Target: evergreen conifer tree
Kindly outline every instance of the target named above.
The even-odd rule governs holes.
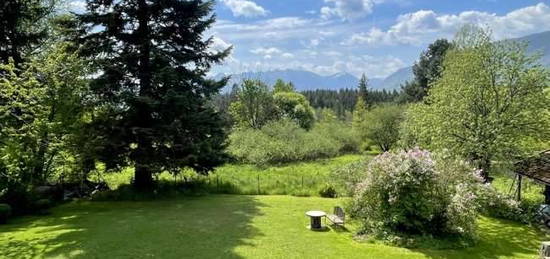
[[[227,82],[227,77],[219,81],[206,79],[206,74],[213,64],[221,62],[230,52],[230,48],[219,52],[211,50],[212,38],[204,38],[203,33],[215,23],[215,16],[211,14],[214,6],[214,0],[119,0],[87,0],[87,13],[77,16],[85,29],[79,40],[83,55],[93,61],[98,68],[91,87],[96,96],[99,114],[91,125],[104,142],[97,156],[110,167],[117,167],[131,165],[135,167],[134,186],[142,190],[151,188],[153,184],[152,174],[166,170],[177,172],[183,167],[189,167],[205,173],[224,162],[224,145],[226,136],[221,118],[207,103]]]

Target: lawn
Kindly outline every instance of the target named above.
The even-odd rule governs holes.
[[[348,225],[348,230],[313,232],[307,229],[308,220],[303,213],[308,210],[317,209],[329,211],[332,206],[341,204],[343,200],[311,197],[227,195],[210,195],[197,197],[182,197],[177,199],[142,202],[74,202],[54,208],[49,216],[15,218],[9,225],[0,226],[0,258],[235,258],[535,258],[539,244],[545,237],[530,227],[511,222],[481,217],[479,221],[480,239],[477,246],[458,250],[404,249],[376,243],[363,243],[353,240],[354,224]]]

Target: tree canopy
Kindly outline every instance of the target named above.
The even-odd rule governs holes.
[[[157,1],[135,0],[112,1],[88,0],[87,12],[77,16],[85,29],[80,39],[82,55],[95,63],[98,73],[91,84],[98,106],[102,108],[97,120],[92,124],[98,134],[104,137],[103,153],[108,155],[100,157],[110,167],[121,167],[129,163],[135,166],[135,186],[144,189],[152,187],[152,174],[165,170],[176,171],[183,167],[190,167],[204,173],[223,162],[225,133],[219,115],[205,103],[226,84],[228,78],[218,81],[207,79],[206,74],[213,64],[220,63],[230,52],[230,48],[219,52],[208,49],[214,39],[202,37],[216,20],[212,13],[214,1]]]
[[[452,45],[450,42],[445,39],[439,39],[429,45],[427,50],[421,53],[419,60],[413,66],[414,79],[410,82],[406,82],[402,87],[401,102],[418,102],[423,100],[427,94],[432,84],[441,76],[443,61],[447,52]]]
[[[525,44],[509,41],[493,42],[489,32],[477,27],[467,26],[462,29],[453,42],[453,47],[446,56],[441,78],[434,83],[428,98],[428,104],[414,104],[408,112],[407,121],[404,125],[404,141],[435,149],[449,149],[474,162],[477,167],[483,169],[483,176],[488,180],[491,164],[494,159],[502,159],[509,160],[525,151],[521,144],[527,138],[543,139],[548,136],[550,124],[547,117],[550,100],[543,92],[548,86],[549,73],[547,69],[541,66],[538,57],[525,54]]]

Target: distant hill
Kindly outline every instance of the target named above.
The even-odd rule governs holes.
[[[376,84],[373,82],[371,83],[371,87],[375,89],[381,89],[392,90],[396,89],[396,90],[400,89],[401,84],[405,82],[413,79],[412,67],[406,67],[400,69],[379,82],[380,83]]]
[[[258,79],[263,81],[272,86],[278,78],[293,82],[298,91],[321,89],[329,89],[334,90],[346,88],[356,88],[360,79],[348,73],[339,73],[328,76],[323,76],[309,71],[301,70],[289,70],[278,70],[262,72],[249,72],[233,75],[230,81],[224,90],[228,92],[234,83],[239,83],[244,79]],[[523,41],[528,42],[527,53],[533,53],[538,52],[542,54],[541,60],[544,66],[550,66],[550,31],[528,35],[520,38],[510,39],[516,41]],[[385,78],[369,78],[369,88],[379,90],[383,89],[390,90],[399,89],[401,84],[409,80],[413,80],[412,66],[402,68]],[[220,79],[223,75],[218,75],[214,78]]]
[[[530,53],[537,53],[537,52],[542,54],[541,61],[543,65],[550,67],[550,31],[540,33],[528,35],[520,38],[511,39],[517,41],[523,41],[528,43],[527,51]]]
[[[273,70],[275,71],[255,72],[246,72],[244,73],[231,75],[231,79],[226,87],[223,91],[229,91],[232,85],[236,83],[238,84],[245,79],[258,79],[272,86],[279,78],[284,80],[293,82],[298,91],[321,89],[326,89],[335,90],[347,88],[356,88],[360,79],[348,73],[339,73],[328,76],[323,76],[309,71],[301,70]],[[399,81],[404,78],[406,81],[407,77],[407,70],[410,70],[410,67],[398,71],[387,78],[369,78],[369,88],[374,89],[397,89],[399,86]],[[224,76],[220,74],[214,77],[219,80]]]
[[[273,85],[277,79],[282,79],[285,81],[291,81],[299,91],[319,89],[336,89],[357,87],[359,79],[348,73],[339,73],[328,76],[322,76],[312,72],[303,70],[292,70],[277,70],[261,72],[246,72],[244,73],[231,75],[231,79],[228,84],[225,90],[229,90],[233,84],[241,82],[246,79],[255,79],[263,81],[269,85]],[[218,75],[214,78],[220,78],[224,75]]]

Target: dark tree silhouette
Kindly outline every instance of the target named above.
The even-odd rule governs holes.
[[[401,102],[417,102],[422,101],[427,94],[431,83],[438,79],[441,76],[443,60],[447,50],[451,47],[451,43],[444,39],[439,39],[428,46],[428,49],[421,54],[419,60],[413,66],[414,79],[410,82],[406,82],[402,87],[402,91]]]
[[[225,160],[224,145],[226,135],[222,119],[207,102],[227,83],[227,77],[219,81],[206,79],[206,74],[213,64],[221,62],[230,52],[231,48],[221,51],[210,50],[212,38],[204,38],[203,33],[215,23],[215,17],[212,13],[214,1],[198,0],[87,0],[87,13],[77,16],[85,29],[80,39],[82,54],[94,62],[98,70],[91,87],[97,98],[97,110],[101,111],[92,124],[104,141],[98,157],[110,167],[133,165],[135,169],[134,186],[142,190],[151,188],[153,184],[152,174],[167,170],[177,172],[183,167],[190,167],[200,172],[208,172]]]
[[[47,36],[47,27],[45,26],[46,18],[53,12],[55,2],[52,0],[2,0],[0,3],[0,62],[7,63],[10,58],[14,59],[14,64],[18,65],[24,61],[27,54],[39,46],[39,45]]]

